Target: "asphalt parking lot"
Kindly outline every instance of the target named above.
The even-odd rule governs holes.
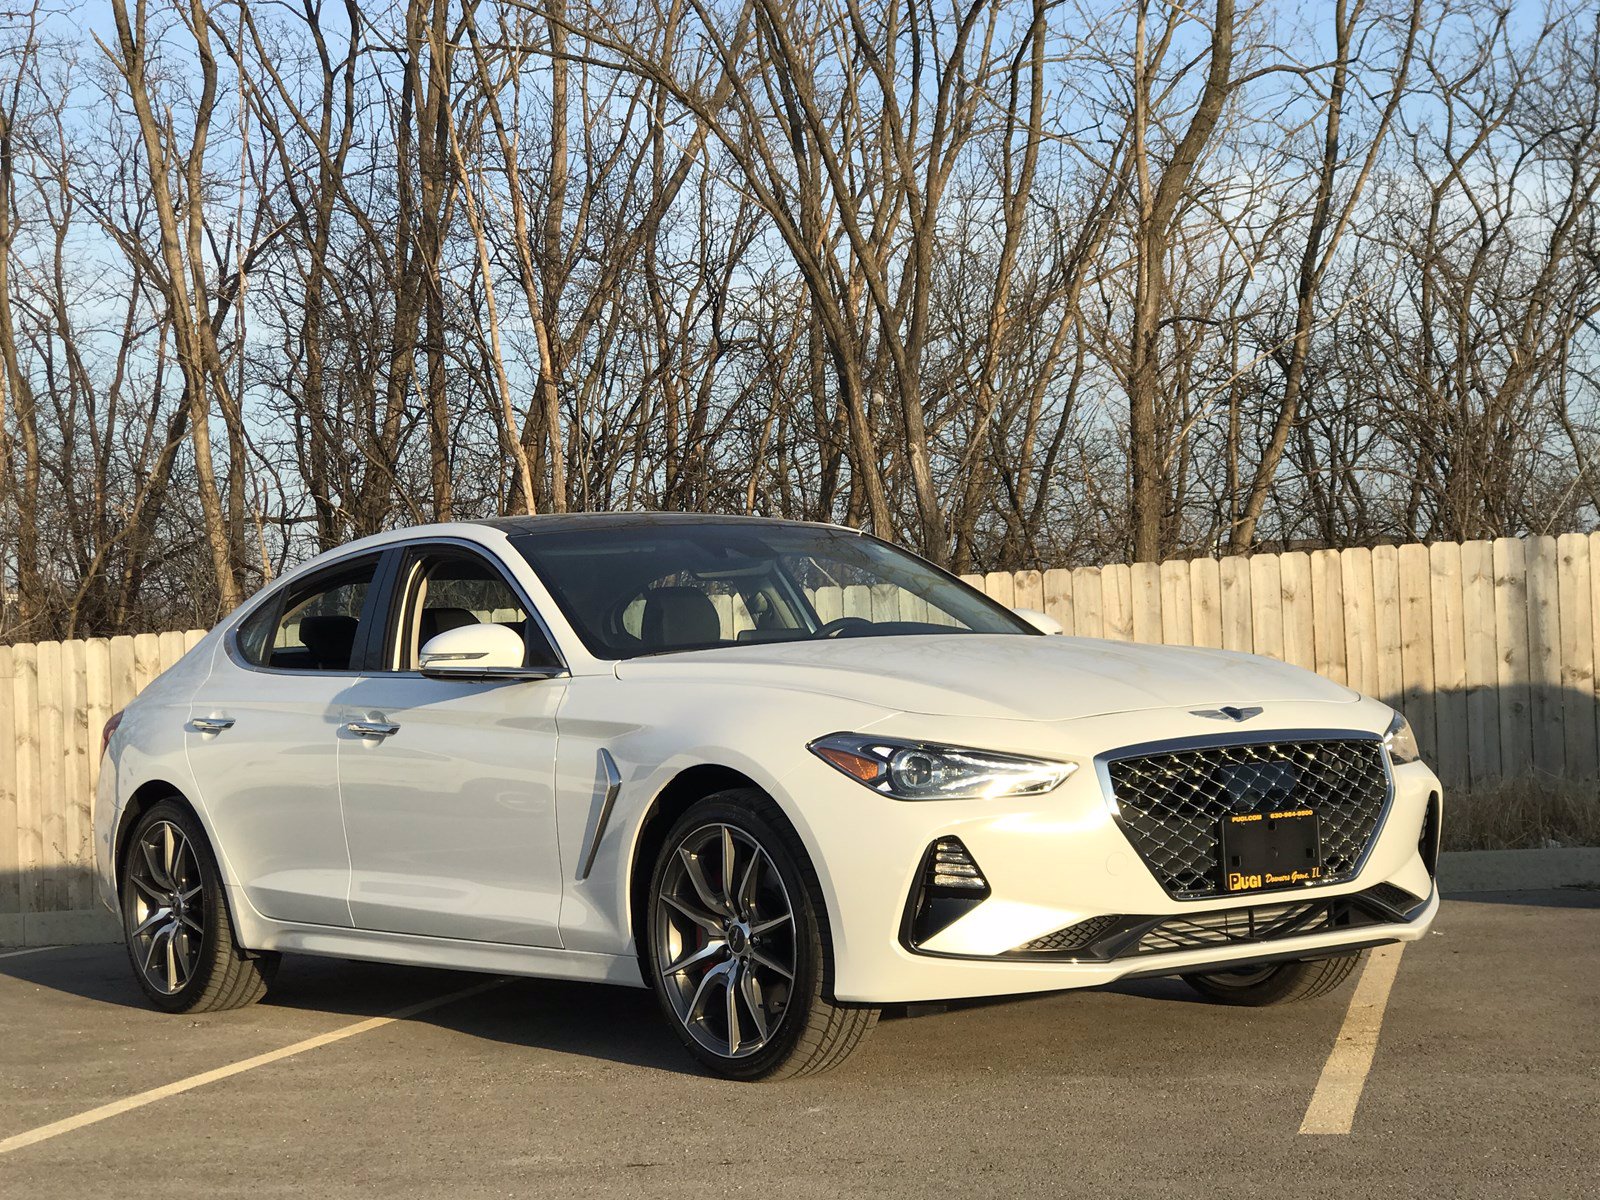
[[[289,958],[268,1001],[251,1009],[196,1018],[161,1015],[143,1006],[119,947],[64,948],[0,956],[0,1147],[29,1131],[64,1122],[56,1134],[0,1152],[0,1196],[713,1196],[1297,1196],[1600,1196],[1600,892],[1569,890],[1448,900],[1430,937],[1404,949],[1348,1136],[1298,1132],[1351,1005],[1352,989],[1297,1007],[1246,1011],[1198,1004],[1177,981],[1151,980],[1107,990],[958,1006],[946,1012],[884,1020],[864,1051],[835,1074],[793,1083],[743,1087],[696,1074],[644,992]],[[344,1036],[75,1128],[72,1120],[101,1106],[341,1030]],[[487,983],[486,989],[406,1018],[350,1031],[358,1022]]]

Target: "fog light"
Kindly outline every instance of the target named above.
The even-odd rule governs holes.
[[[923,865],[907,905],[904,933],[905,942],[914,949],[973,910],[991,894],[990,886],[972,855],[958,838],[950,837],[933,842],[924,854]]]
[[[961,842],[954,838],[935,843],[929,882],[935,888],[944,887],[967,890],[981,890],[987,892],[988,885],[977,865]]]

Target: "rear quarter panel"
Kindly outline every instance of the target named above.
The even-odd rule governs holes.
[[[111,739],[95,796],[95,837],[96,865],[101,899],[114,913],[118,908],[116,892],[116,856],[119,851],[124,813],[132,796],[147,783],[165,783],[191,800],[205,825],[186,751],[185,726],[190,717],[191,699],[210,674],[220,640],[220,630],[213,630],[169,669],[149,684],[123,711],[122,721]]]

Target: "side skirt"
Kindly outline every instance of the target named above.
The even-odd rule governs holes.
[[[339,958],[466,971],[645,987],[635,955],[614,955],[319,926],[279,926],[262,931],[257,949]]]

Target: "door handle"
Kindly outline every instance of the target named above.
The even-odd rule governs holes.
[[[398,724],[374,720],[356,720],[348,722],[345,726],[346,731],[362,738],[373,738],[382,739],[397,733],[400,728]]]
[[[227,717],[215,718],[217,717],[203,718],[191,718],[190,724],[195,731],[205,734],[216,734],[230,729],[235,723],[235,719]]]

